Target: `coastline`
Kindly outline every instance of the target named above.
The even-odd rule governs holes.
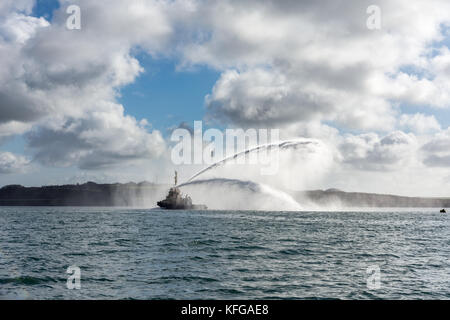
[[[156,201],[165,195],[170,186],[163,184],[155,184],[147,182],[119,184],[98,184],[91,181],[84,184],[34,187],[26,187],[18,185],[11,185],[0,188],[0,206],[55,206],[94,207],[142,207],[156,205]],[[338,205],[342,207],[383,208],[450,208],[450,198],[430,197],[410,197],[387,194],[352,192],[347,192],[335,189],[326,190],[294,191],[286,191],[297,201],[323,207],[330,207]]]

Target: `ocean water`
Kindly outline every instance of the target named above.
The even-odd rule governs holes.
[[[108,208],[16,208],[2,207],[0,211],[0,298],[5,299],[329,299],[450,299],[450,216],[431,209],[391,210],[364,212],[272,212],[172,211]],[[68,290],[67,283],[69,266],[77,266],[81,269],[80,290]],[[379,268],[379,273],[367,272]],[[373,279],[379,275],[379,282]]]

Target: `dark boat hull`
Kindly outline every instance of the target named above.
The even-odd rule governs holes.
[[[194,205],[188,205],[180,203],[174,203],[166,201],[163,200],[163,201],[156,202],[158,206],[164,209],[171,210],[207,210],[207,206],[205,205],[198,205],[192,204]]]

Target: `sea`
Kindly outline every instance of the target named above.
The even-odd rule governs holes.
[[[450,216],[435,209],[387,209],[296,212],[229,211],[166,211],[151,209],[55,207],[0,207],[0,299],[351,299],[450,299]]]

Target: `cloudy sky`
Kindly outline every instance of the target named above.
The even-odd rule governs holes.
[[[83,182],[90,180],[110,182],[148,180],[166,183],[171,170],[169,132],[177,126],[192,125],[194,120],[204,120],[208,126],[222,128],[279,128],[284,139],[301,137],[318,139],[326,145],[332,155],[332,163],[320,179],[305,187],[312,188],[335,187],[350,191],[385,192],[408,195],[449,196],[450,176],[450,2],[445,0],[426,1],[412,0],[385,1],[293,0],[235,1],[67,0],[0,0],[0,185],[12,184],[35,185]],[[68,30],[66,8],[74,3],[81,8],[81,30]],[[367,28],[367,7],[377,5],[381,11],[381,29]]]

